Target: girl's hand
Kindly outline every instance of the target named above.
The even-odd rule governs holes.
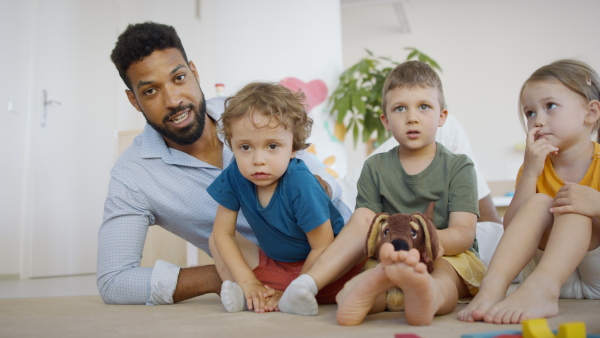
[[[242,287],[246,300],[248,309],[253,310],[257,313],[265,313],[265,307],[266,299],[264,296],[264,294],[269,291],[258,281],[254,281],[246,284]]]
[[[282,291],[277,290],[273,289],[267,285],[263,286],[269,291],[263,295],[267,298],[265,306],[265,310],[268,312],[279,311],[278,304],[279,301],[283,293]]]
[[[554,199],[550,212],[553,213],[574,213],[590,217],[600,216],[600,192],[593,189],[593,188],[569,182],[566,182],[559,190]]]
[[[526,146],[523,169],[523,175],[538,177],[540,176],[543,170],[545,160],[548,155],[552,153],[554,154],[558,154],[558,148],[552,145],[545,139],[535,139],[536,135],[539,131],[541,127],[535,127],[527,132]]]

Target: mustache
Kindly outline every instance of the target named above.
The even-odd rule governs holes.
[[[185,110],[189,109],[193,112],[195,113],[195,106],[191,103],[185,106],[181,105],[177,106],[179,107],[169,109],[169,113],[163,119],[163,123],[165,123],[171,119],[174,116]]]

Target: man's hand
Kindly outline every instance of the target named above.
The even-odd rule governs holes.
[[[329,184],[325,181],[318,175],[314,175],[317,179],[322,187],[325,191],[331,200],[333,194],[332,190]]]

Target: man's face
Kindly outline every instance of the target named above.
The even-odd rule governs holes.
[[[166,139],[167,144],[171,142],[183,146],[191,144],[198,140],[202,135],[206,117],[206,105],[199,83],[196,68],[192,62],[186,63],[180,51],[174,48],[158,50],[140,61],[131,64],[126,73],[132,85],[132,90],[126,90],[130,102],[137,110],[143,113],[148,123]]]

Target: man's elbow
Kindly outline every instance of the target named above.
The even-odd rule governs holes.
[[[100,275],[97,279],[97,285],[99,293],[100,296],[105,304],[110,305],[118,304],[116,295],[112,292],[111,291],[110,285],[112,281],[110,278],[106,278],[106,276],[102,277]]]
[[[477,220],[477,222],[487,222],[485,221],[492,222],[502,224],[502,220],[499,215],[492,198],[490,194],[487,195],[479,200],[479,208],[480,216]]]

